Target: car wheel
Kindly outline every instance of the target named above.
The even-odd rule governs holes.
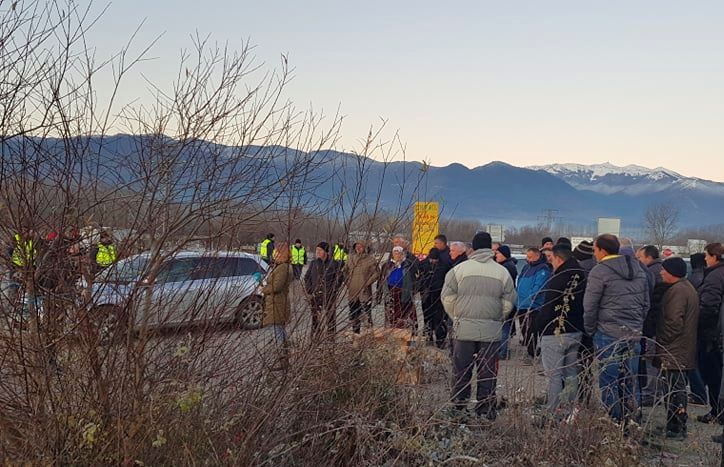
[[[253,296],[244,300],[239,306],[236,315],[236,321],[239,326],[249,329],[256,329],[261,328],[263,312],[263,301],[261,297],[257,296]]]

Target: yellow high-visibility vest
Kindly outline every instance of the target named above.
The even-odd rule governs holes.
[[[107,267],[116,262],[117,258],[117,254],[115,246],[111,244],[111,245],[98,244],[98,251],[95,258],[98,265],[102,267]]]
[[[19,234],[15,234],[15,246],[13,249],[11,260],[14,265],[18,267],[22,267],[29,263],[33,265],[36,253],[32,240],[23,241]]]
[[[261,242],[259,252],[261,257],[264,258],[268,258],[268,247],[272,240],[268,239],[268,238]]]
[[[335,245],[334,247],[333,258],[336,261],[347,261],[348,257],[347,253],[339,245]]]
[[[291,250],[291,265],[302,265],[305,263],[306,255],[306,251],[304,247],[300,248],[296,248],[296,246],[292,246],[290,250]]]

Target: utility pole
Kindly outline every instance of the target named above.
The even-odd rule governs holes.
[[[538,217],[538,221],[546,227],[546,232],[550,233],[553,226],[557,219],[561,219],[557,215],[560,211],[556,209],[544,209],[542,215]]]

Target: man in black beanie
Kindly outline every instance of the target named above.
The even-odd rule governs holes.
[[[471,380],[473,366],[477,367],[477,404],[475,408],[476,414],[489,420],[495,419],[497,402],[495,392],[497,381],[498,358],[503,320],[512,310],[517,297],[513,282],[507,270],[495,262],[495,255],[491,248],[492,240],[488,233],[481,232],[475,235],[472,244],[474,251],[465,262],[459,264],[447,273],[441,295],[442,302],[448,314],[453,320],[453,359],[452,402],[457,410],[466,410],[471,393]]]
[[[655,364],[662,369],[662,373],[668,384],[666,399],[667,413],[666,438],[684,439],[687,435],[687,372],[696,368],[697,332],[699,313],[699,299],[697,291],[686,278],[687,267],[683,259],[676,257],[665,260],[662,264],[661,277],[663,282],[669,286],[663,297],[661,317],[656,324],[656,338],[657,348]]]

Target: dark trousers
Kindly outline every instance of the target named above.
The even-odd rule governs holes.
[[[663,370],[662,373],[667,382],[668,388],[666,397],[667,417],[667,431],[678,433],[686,432],[687,414],[687,382],[686,371],[672,370]]]
[[[295,280],[300,280],[302,275],[303,268],[304,266],[300,264],[295,264],[293,265],[292,266],[293,276]]]
[[[444,347],[446,337],[448,333],[448,320],[441,301],[439,292],[437,293],[430,293],[426,295],[422,301],[422,307],[423,313],[425,334],[429,340],[433,340],[438,347]]]
[[[474,366],[477,371],[477,404],[475,409],[478,414],[484,414],[493,419],[496,413],[496,390],[498,366],[498,354],[499,342],[484,342],[453,340],[453,357],[452,402],[459,408],[465,408],[471,394],[471,380]]]
[[[349,302],[350,312],[350,319],[353,332],[360,334],[361,328],[361,318],[364,314],[371,329],[372,326],[372,312],[371,314],[372,305],[371,300],[361,301],[363,300],[354,300]]]
[[[523,333],[528,354],[532,357],[535,357],[537,353],[538,341],[539,336],[536,331],[534,322],[536,310],[522,310],[520,314],[523,316]]]
[[[705,404],[707,403],[707,389],[705,383],[704,383],[700,374],[698,368],[694,369],[688,370],[687,377],[689,381],[690,391],[692,395],[696,398],[698,402]]]
[[[312,339],[318,339],[322,337],[323,331],[322,319],[324,319],[326,326],[326,330],[328,334],[333,336],[336,331],[336,309],[334,300],[328,300],[322,297],[313,297],[310,303],[310,308],[312,316],[312,326],[311,333]]]
[[[698,365],[701,376],[708,389],[710,407],[713,415],[719,416],[721,411],[719,403],[719,398],[722,374],[722,353],[717,349],[709,351],[699,348],[698,355]]]

